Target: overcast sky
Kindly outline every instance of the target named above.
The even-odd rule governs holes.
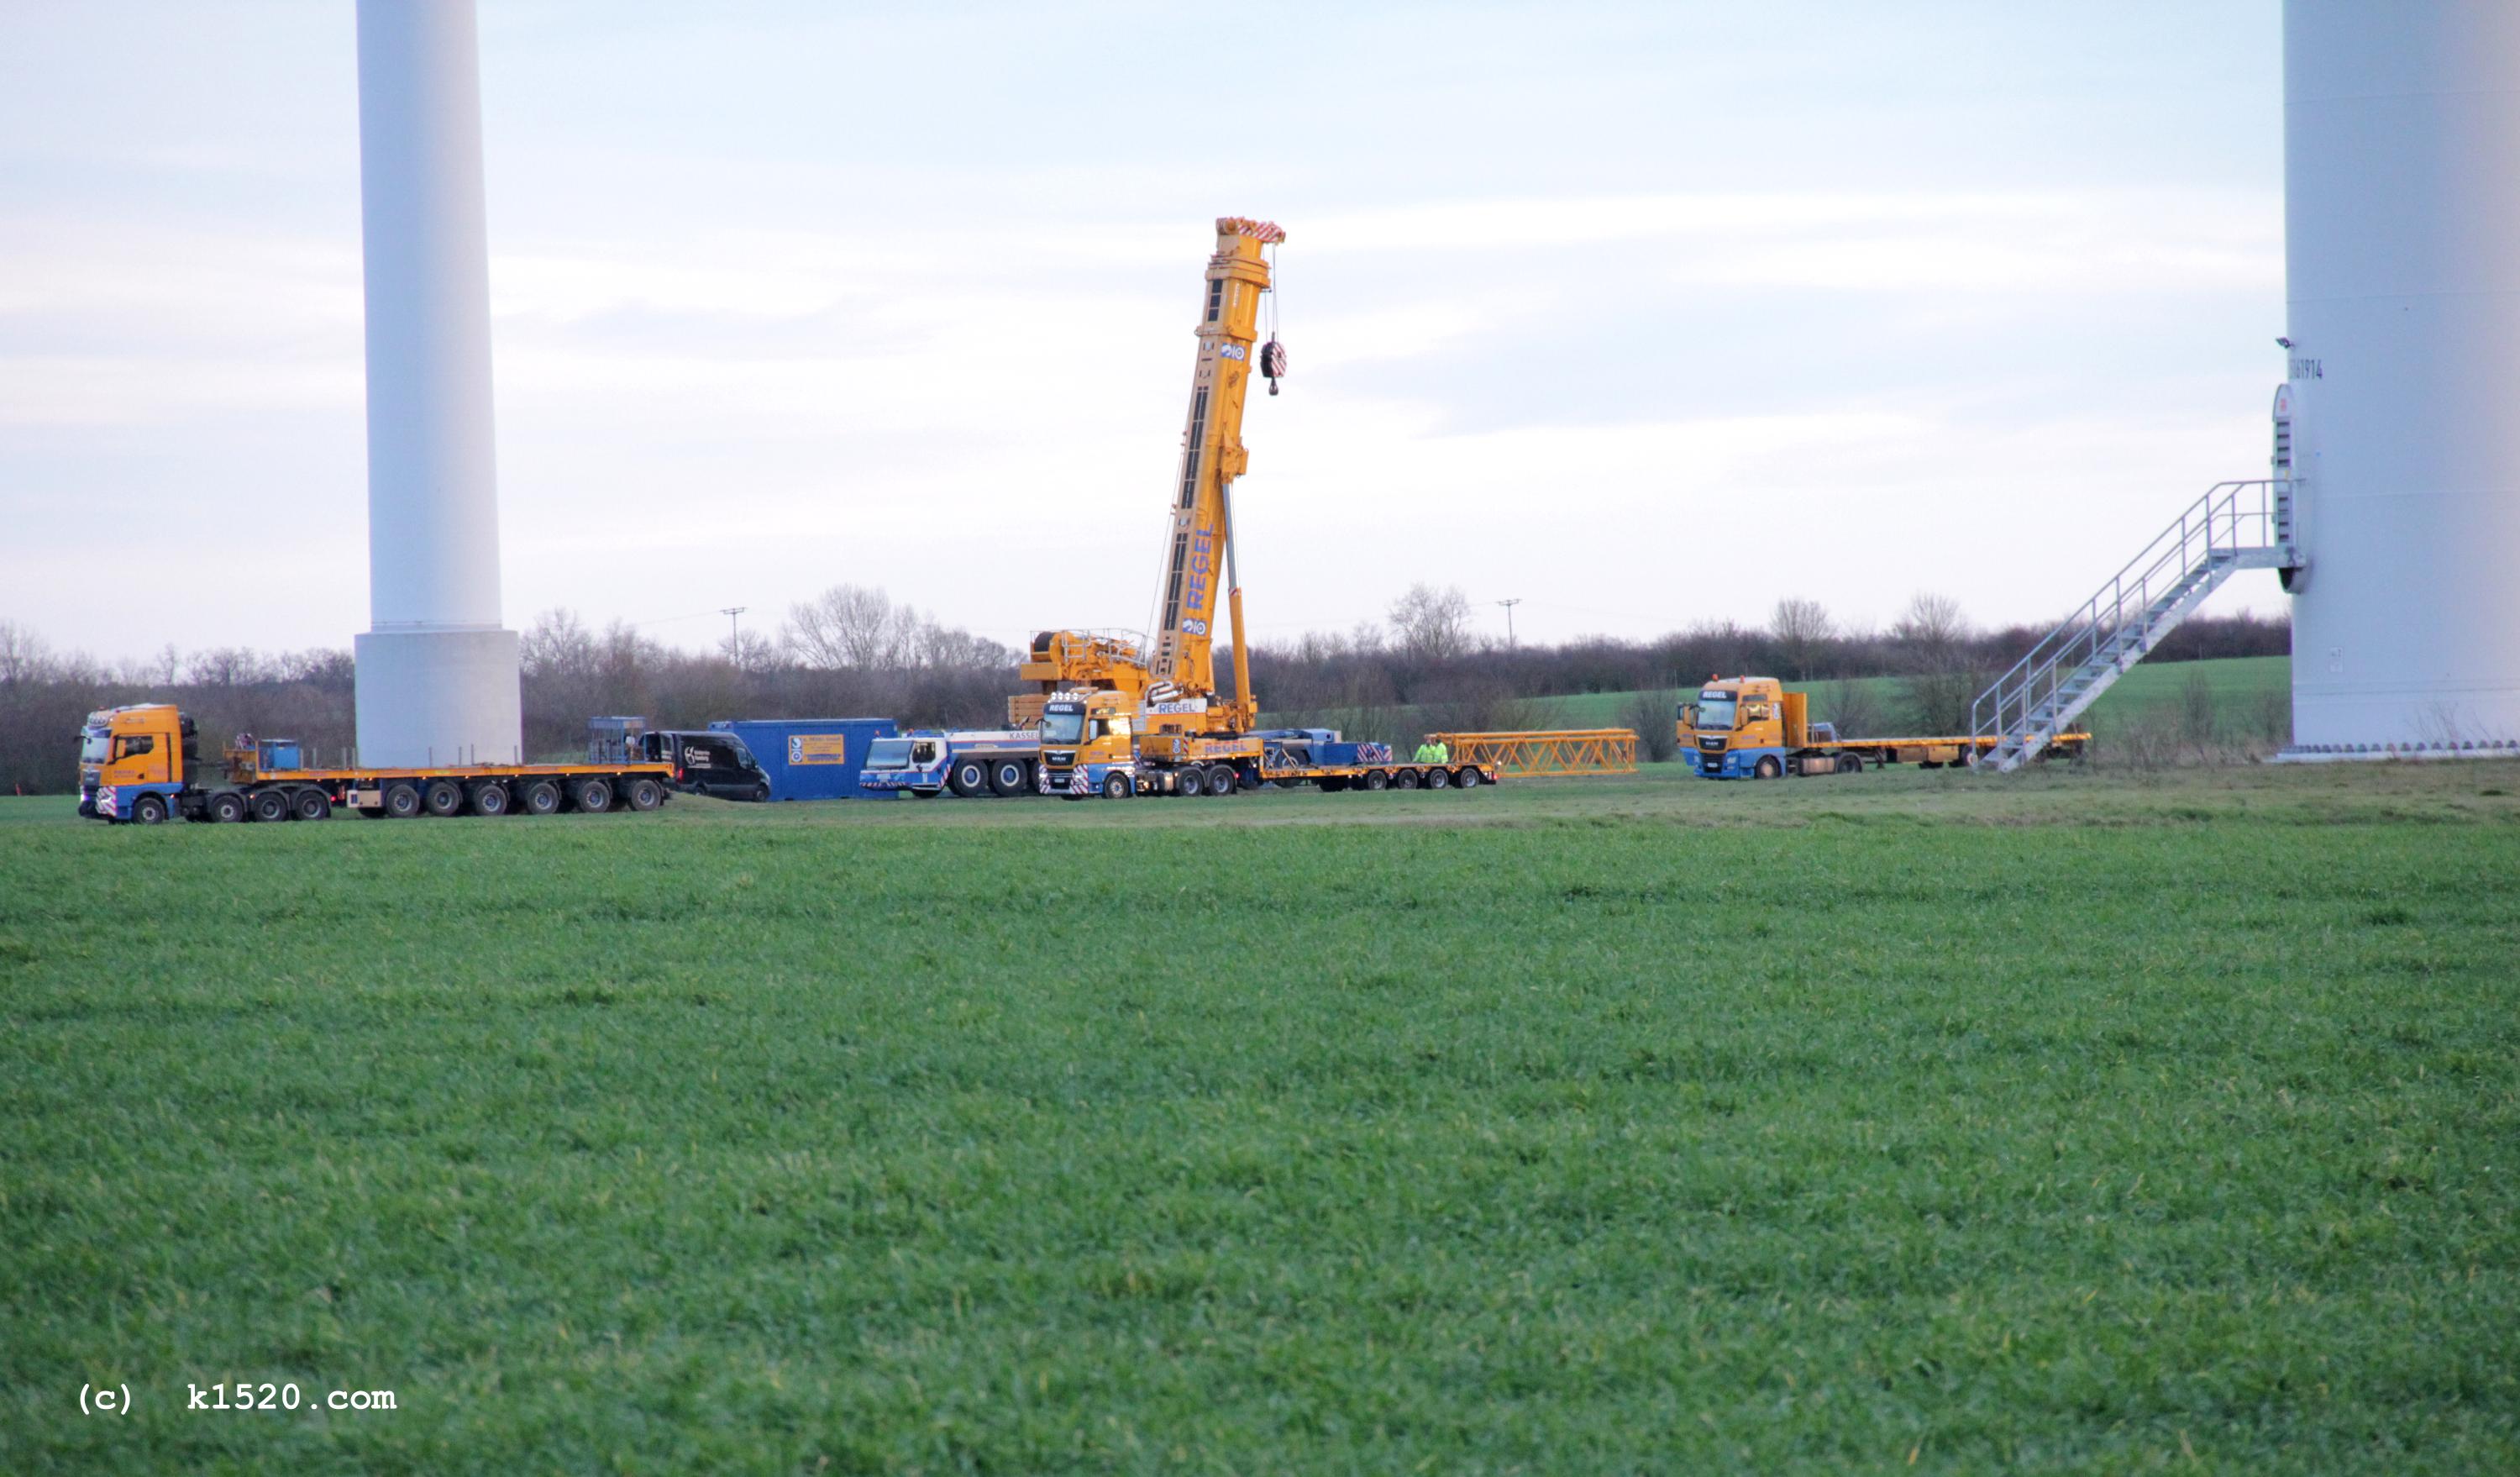
[[[1949,594],[1988,624],[2061,613],[2216,478],[2263,476],[2283,321],[2277,2],[1374,5],[886,5],[482,1],[481,29],[506,619],[517,629],[556,604],[695,647],[722,633],[725,604],[763,624],[831,584],[854,581],[1012,644],[1046,626],[1145,625],[1216,215],[1282,221],[1280,321],[1294,372],[1282,397],[1253,397],[1236,513],[1248,612],[1262,640],[1376,619],[1411,581],[1460,585],[1498,630],[1508,596],[1523,637],[1647,636],[1714,617],[1758,622],[1784,594],[1880,623],[1920,588]],[[219,645],[342,646],[368,623],[353,6],[0,1],[0,615],[107,657]],[[2245,575],[2217,604],[2280,611],[2271,575]]]

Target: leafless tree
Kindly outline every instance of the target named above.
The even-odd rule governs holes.
[[[1458,587],[1436,588],[1421,582],[1414,585],[1390,607],[1389,622],[1404,656],[1421,663],[1446,662],[1464,653],[1470,646],[1470,603]]]
[[[897,664],[901,621],[884,590],[842,583],[832,587],[814,600],[792,605],[783,640],[802,665],[816,668],[872,670]]]
[[[1789,596],[1777,602],[1771,620],[1771,633],[1788,669],[1793,680],[1809,680],[1835,633],[1835,622],[1818,600]]]

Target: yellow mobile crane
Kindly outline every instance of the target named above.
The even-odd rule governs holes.
[[[1284,230],[1273,223],[1236,216],[1217,220],[1217,245],[1208,264],[1183,457],[1166,541],[1168,554],[1150,652],[1129,639],[1096,632],[1047,631],[1036,637],[1019,672],[1036,690],[1010,699],[1010,720],[1019,726],[1035,722],[1053,693],[1112,693],[1145,703],[1163,733],[1240,733],[1256,720],[1242,640],[1239,589],[1233,576],[1230,487],[1249,464],[1240,433],[1246,391],[1255,359],[1274,395],[1286,362],[1282,345],[1257,343],[1261,300],[1272,280],[1265,250],[1284,241]],[[1214,680],[1214,624],[1219,593],[1224,592],[1233,631],[1235,696],[1220,699]]]
[[[1272,288],[1269,250],[1286,236],[1275,223],[1236,216],[1218,219],[1216,247],[1207,265],[1184,450],[1168,522],[1164,567],[1148,649],[1109,634],[1049,631],[1037,636],[1019,672],[1037,691],[1010,699],[1010,719],[1017,725],[1039,721],[1038,789],[1050,794],[1226,793],[1263,780],[1302,780],[1331,787],[1475,786],[1496,779],[1494,767],[1395,764],[1381,744],[1340,744],[1333,735],[1289,744],[1254,731],[1259,708],[1251,690],[1233,531],[1231,488],[1249,464],[1240,435],[1247,388],[1255,367],[1276,394],[1287,358],[1275,337],[1259,342],[1262,297]],[[1220,596],[1231,627],[1232,695],[1217,690],[1214,648]]]

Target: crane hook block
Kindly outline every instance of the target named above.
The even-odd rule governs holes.
[[[1261,373],[1269,381],[1269,393],[1274,396],[1280,392],[1278,380],[1287,374],[1287,354],[1283,346],[1273,336],[1264,346],[1259,357]]]

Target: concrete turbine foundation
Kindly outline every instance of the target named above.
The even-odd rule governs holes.
[[[365,290],[372,630],[356,639],[358,758],[371,767],[521,760],[518,636],[502,626],[477,47],[473,0],[360,0],[357,14]]]

